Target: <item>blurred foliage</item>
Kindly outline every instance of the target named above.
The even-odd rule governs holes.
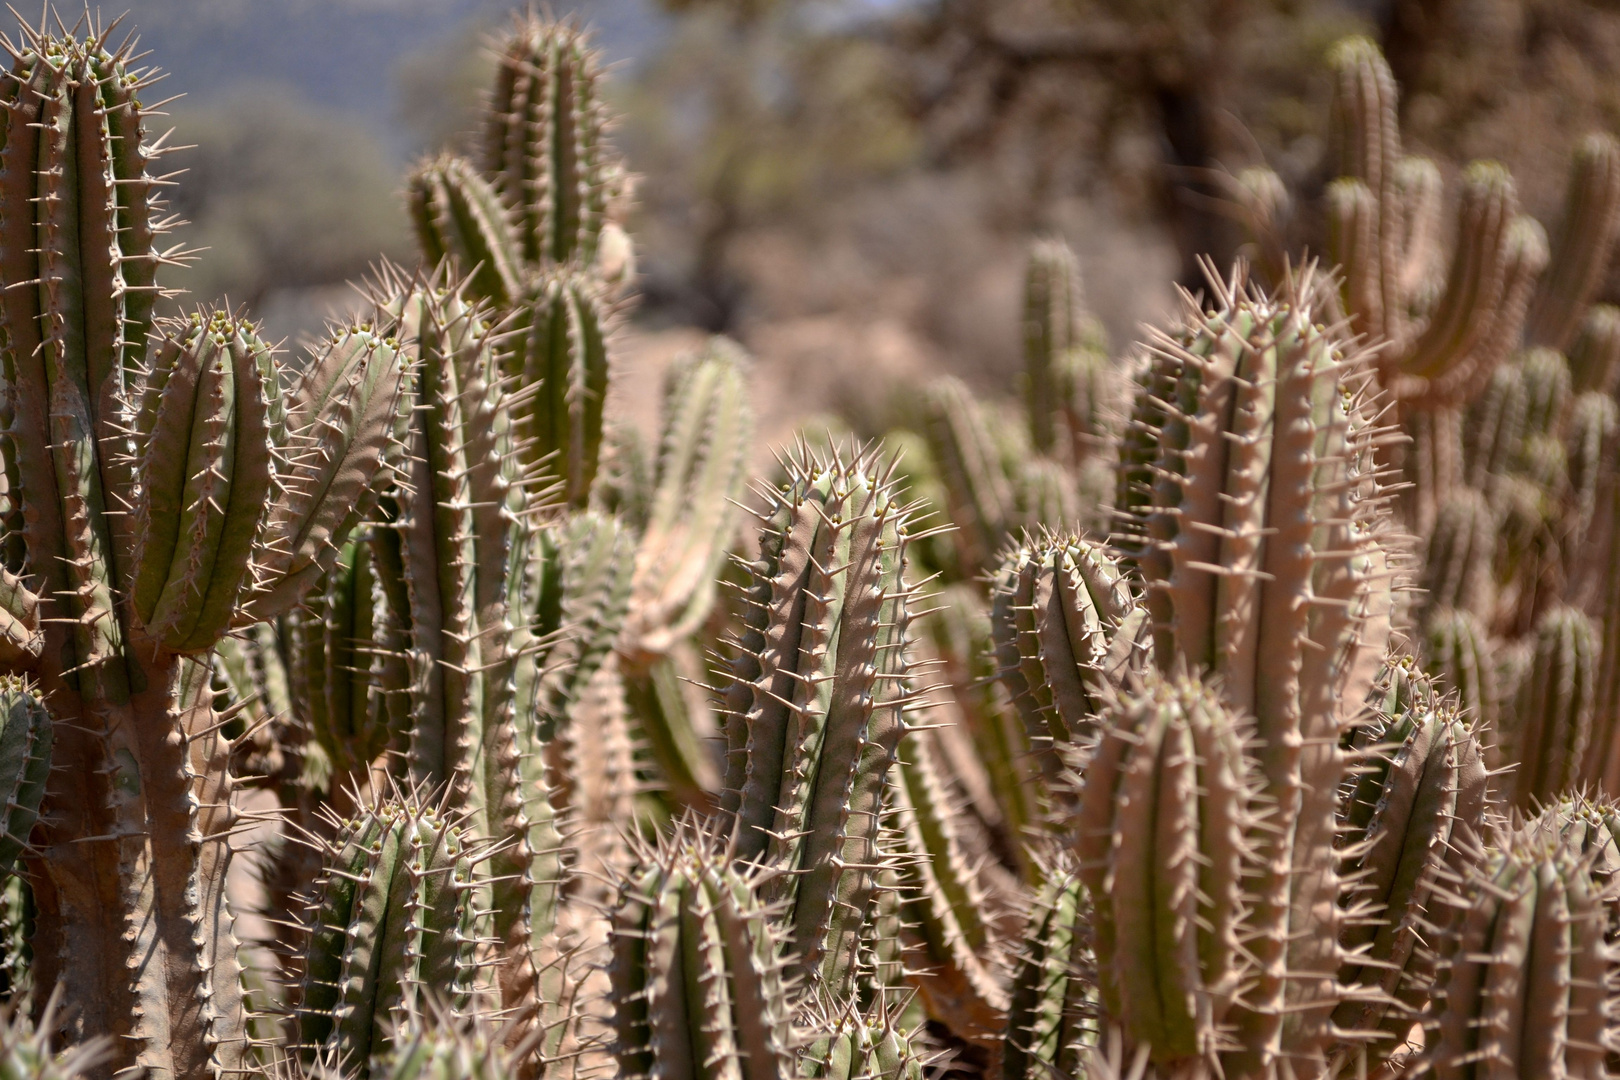
[[[172,210],[190,223],[177,231],[177,240],[190,249],[207,249],[193,264],[168,276],[169,283],[188,290],[194,299],[223,297],[256,309],[270,290],[334,284],[359,277],[381,256],[409,259],[412,248],[398,192],[398,169],[370,133],[273,90],[238,93],[203,107],[176,108],[174,121],[188,148],[171,159],[187,170],[172,194]]]
[[[398,114],[416,152],[426,154],[446,149],[478,160],[480,155],[478,121],[482,96],[492,82],[495,66],[489,43],[491,28],[482,20],[475,20],[462,27],[447,46],[441,42],[406,55],[396,66],[394,80],[398,96]]]

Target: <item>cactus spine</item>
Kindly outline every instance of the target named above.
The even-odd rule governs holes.
[[[1044,882],[1034,899],[1012,980],[1003,1057],[1003,1074],[1007,1080],[1031,1080],[1044,1075],[1080,1075],[1079,1066],[1085,1047],[1096,1045],[1099,1026],[1091,945],[1090,912],[1081,875],[1067,862],[1045,869]]]

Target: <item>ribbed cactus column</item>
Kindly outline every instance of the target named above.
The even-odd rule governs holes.
[[[527,269],[510,213],[488,181],[466,160],[443,154],[419,165],[406,183],[408,208],[426,266],[437,266],[446,259],[453,261],[460,273],[472,275],[465,286],[468,293],[503,310],[513,304],[521,294]]]
[[[615,1005],[616,1051],[622,1075],[628,1078],[675,1076],[740,1080],[772,1080],[795,1075],[798,1043],[791,1026],[792,1006],[776,929],[757,895],[757,882],[728,862],[722,841],[685,822],[645,859],[646,866],[621,886],[621,898],[613,916],[611,973]]]
[[[1166,1075],[1204,1075],[1176,1071],[1201,1062],[1216,1076],[1226,1055],[1252,1048],[1234,1040],[1230,1011],[1253,976],[1246,934],[1247,880],[1260,869],[1252,843],[1261,787],[1258,769],[1245,744],[1251,735],[1213,692],[1189,676],[1151,676],[1145,689],[1111,705],[1101,721],[1099,742],[1086,767],[1076,827],[1081,877],[1092,900],[1096,964],[1105,1021],[1121,1028],[1132,1047],[1146,1047]],[[1229,1064],[1224,1075],[1260,1076],[1264,1073]]]
[[[394,347],[366,330],[342,331],[290,391],[251,327],[221,313],[175,325],[148,359],[159,212],[138,93],[148,78],[98,37],[57,36],[27,28],[0,90],[0,294],[6,332],[0,363],[7,407],[4,454],[12,498],[19,501],[23,564],[8,566],[39,600],[39,686],[55,721],[53,765],[31,862],[37,907],[34,953],[38,983],[59,987],[74,1007],[69,1038],[109,1035],[117,1040],[106,1070],[143,1066],[153,1078],[214,1076],[240,1068],[246,1049],[238,965],[223,889],[235,826],[228,745],[213,711],[205,655],[232,627],[292,607],[331,563],[366,502],[390,432],[400,375]]]
[[[1277,806],[1274,830],[1262,841],[1266,872],[1255,884],[1259,981],[1246,995],[1237,1037],[1251,1054],[1243,1068],[1261,1068],[1278,1054],[1308,1057],[1322,1048],[1335,995],[1338,878],[1334,869],[1335,799],[1346,768],[1338,739],[1357,716],[1378,672],[1388,640],[1394,573],[1384,543],[1388,508],[1373,471],[1374,427],[1367,359],[1320,325],[1320,281],[1307,273],[1288,282],[1274,300],[1237,281],[1213,284],[1214,304],[1209,311],[1188,310],[1179,328],[1157,339],[1135,411],[1143,429],[1126,447],[1122,481],[1136,510],[1132,533],[1155,627],[1155,653],[1160,668],[1207,673],[1233,713],[1253,716],[1265,791]]]
[[[851,996],[861,929],[873,901],[884,790],[905,726],[908,586],[904,579],[907,517],[887,467],[872,451],[820,461],[808,456],[790,461],[787,488],[773,493],[749,590],[749,610],[725,700],[728,764],[721,808],[732,829],[735,857],[782,871],[766,884],[766,897],[784,905],[792,971],[835,1001]]]
[[[1467,876],[1461,887],[1462,907],[1442,945],[1442,974],[1437,990],[1438,1015],[1427,1035],[1427,1065],[1440,1080],[1480,1080],[1495,1076],[1604,1077],[1605,1042],[1612,1021],[1608,987],[1614,961],[1612,946],[1605,940],[1607,921],[1604,902],[1579,854],[1557,837],[1527,831],[1508,839]]]

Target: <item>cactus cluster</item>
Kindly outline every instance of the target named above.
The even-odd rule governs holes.
[[[1620,814],[1620,545],[1614,384],[1620,315],[1590,302],[1614,239],[1615,149],[1601,137],[1579,148],[1566,221],[1549,247],[1494,165],[1466,171],[1449,273],[1438,256],[1439,171],[1400,152],[1388,66],[1361,40],[1335,49],[1334,140],[1344,176],[1326,195],[1341,278],[1289,262],[1276,229],[1260,247],[1269,288],[1235,269],[1125,359],[1113,358],[1081,303],[1078,260],[1057,240],[1034,245],[1026,282],[1024,415],[945,379],[879,444],[801,438],[749,498],[748,358],[720,340],[670,368],[655,449],[609,409],[614,323],[634,280],[623,220],[631,185],[609,142],[599,63],[578,29],[529,15],[500,39],[482,162],[433,157],[408,182],[422,265],[380,270],[366,290],[368,313],[288,364],[243,314],[209,308],[158,320],[161,212],[139,94],[151,79],[101,27],[25,27],[0,90],[0,494],[0,998],[0,1065],[19,1076],[286,1076],[921,1080],[926,1075],[1154,1080],[1609,1075],[1618,1061]],[[237,942],[230,863],[249,847],[263,940]],[[1256,223],[1290,202],[1274,175],[1242,179]]]

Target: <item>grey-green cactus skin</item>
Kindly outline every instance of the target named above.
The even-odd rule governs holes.
[[[1104,699],[1146,664],[1147,613],[1132,594],[1130,584],[1103,545],[1071,535],[1045,534],[1006,550],[993,580],[991,620],[1000,679],[1023,719],[1043,773],[1054,783],[1063,768],[1059,750],[1085,742]]]
[[[1616,378],[1620,373],[1620,308],[1607,304],[1593,304],[1581,320],[1579,330],[1566,351],[1577,391],[1598,390],[1613,393]]]
[[[898,1017],[886,1008],[867,1014],[847,1010],[833,1019],[821,1021],[802,1058],[803,1076],[808,1080],[857,1080],[878,1076],[900,1080],[922,1080],[928,1061]]]
[[[757,875],[740,871],[717,836],[687,822],[677,827],[622,886],[612,921],[612,980],[615,1008],[615,1050],[621,1074],[627,1077],[677,1076],[775,1080],[796,1075],[799,1041],[791,1023],[793,1008],[771,909],[760,901]]]
[[[566,23],[546,23],[532,14],[517,19],[502,43],[484,134],[484,170],[513,211],[524,260],[534,266],[548,266],[571,262],[586,267],[597,261],[610,204],[625,181],[624,171],[604,137],[607,119],[599,87],[601,63],[582,31]]]
[[[1594,885],[1579,853],[1556,838],[1525,831],[1507,839],[1463,878],[1460,909],[1441,945],[1441,974],[1437,989],[1437,1015],[1426,1035],[1426,1064],[1436,1077],[1453,1080],[1500,1075],[1602,1077],[1611,1009],[1607,1000],[1613,950],[1605,939],[1607,924],[1603,893]]]
[[[1367,362],[1313,314],[1326,302],[1317,279],[1306,272],[1271,299],[1239,281],[1215,284],[1211,310],[1188,309],[1178,330],[1156,338],[1151,364],[1140,380],[1135,416],[1141,427],[1122,460],[1123,505],[1133,512],[1128,539],[1145,581],[1159,667],[1204,672],[1218,681],[1222,699],[1237,715],[1253,715],[1264,786],[1288,826],[1264,842],[1271,870],[1257,885],[1256,918],[1270,929],[1255,946],[1263,973],[1236,1020],[1246,1068],[1262,1068],[1277,1054],[1308,1056],[1321,1052],[1335,995],[1338,879],[1333,865],[1334,799],[1345,769],[1339,734],[1353,723],[1379,671],[1390,633],[1394,583],[1386,501],[1372,467],[1374,429]]]
[[[1589,134],[1575,148],[1564,209],[1564,217],[1553,240],[1548,268],[1540,283],[1525,327],[1529,341],[1561,350],[1568,349],[1579,329],[1582,315],[1608,267],[1620,224],[1620,143],[1607,134]]]
[[[1429,536],[1423,571],[1419,578],[1425,609],[1461,609],[1484,618],[1490,618],[1495,597],[1494,562],[1499,525],[1496,515],[1485,496],[1474,488],[1465,486],[1453,490],[1440,501],[1434,526]]]
[[[1576,608],[1560,607],[1548,611],[1537,624],[1533,660],[1513,707],[1513,759],[1519,762],[1513,781],[1513,804],[1522,809],[1548,801],[1598,779],[1598,752],[1604,736],[1596,727],[1596,689],[1597,633],[1590,618]]]
[[[43,27],[25,29],[0,90],[6,106],[0,138],[0,266],[6,339],[0,351],[7,489],[21,532],[8,539],[7,647],[17,661],[17,627],[39,618],[38,684],[54,720],[53,760],[29,865],[36,905],[34,976],[73,1002],[66,1038],[114,1037],[107,1071],[142,1066],[154,1077],[209,1077],[240,1068],[247,1050],[236,948],[223,887],[235,827],[229,741],[214,714],[205,655],[229,630],[293,606],[329,566],[368,504],[397,405],[400,370],[393,346],[368,330],[343,331],[290,389],[248,325],[225,315],[154,327],[161,205],[139,94],[151,77],[99,32],[84,37]]]
[[[385,1053],[373,1056],[368,1074],[376,1080],[507,1080],[519,1074],[519,1066],[501,1038],[501,1032],[482,1019],[457,1018],[435,1002],[429,1002],[427,1007],[405,1017]]]
[[[1424,670],[1447,690],[1457,695],[1459,710],[1479,723],[1484,730],[1497,733],[1501,698],[1493,644],[1482,621],[1471,612],[1452,608],[1441,608],[1430,613],[1425,621],[1421,646]]]
[[[1048,238],[1033,243],[1025,270],[1023,323],[1025,412],[1032,448],[1039,454],[1070,464],[1081,462],[1105,446],[1116,383],[1101,328],[1084,308],[1079,259],[1062,239]]]
[[[1214,693],[1191,677],[1154,675],[1140,692],[1124,696],[1105,710],[1096,747],[1086,761],[1075,826],[1079,871],[1092,902],[1095,957],[1104,1017],[1121,1028],[1133,1047],[1147,1046],[1155,1064],[1167,1070],[1202,1063],[1211,1067],[1245,1047],[1234,1041],[1233,1006],[1253,977],[1246,922],[1251,901],[1248,881],[1259,867],[1253,841],[1262,777],[1247,745],[1251,735]]]
[[[1429,928],[1443,922],[1449,913],[1436,893],[1460,878],[1482,852],[1490,800],[1483,752],[1471,720],[1407,659],[1391,666],[1374,700],[1374,721],[1356,730],[1348,744],[1360,767],[1341,805],[1343,872],[1350,885],[1343,900],[1350,914],[1339,939],[1347,958],[1339,982],[1360,992],[1338,1006],[1332,1020],[1341,1031],[1382,1034],[1363,1051],[1370,1065],[1386,1059],[1400,1045],[1427,1008],[1434,978],[1433,953],[1425,944]]]
[[[30,1080],[80,1080],[95,1075],[111,1056],[109,1040],[102,1036],[64,1049],[55,1048],[53,1036],[60,1030],[63,1009],[59,997],[52,997],[36,1018],[12,1003],[0,1010],[0,1071],[9,1077],[26,1078]]]
[[[902,853],[897,875],[903,888],[901,911],[908,948],[905,965],[929,1015],[962,1038],[997,1050],[1005,1026],[1008,999],[994,961],[998,944],[979,867],[986,853],[974,851],[960,827],[945,783],[946,774],[925,732],[916,731],[903,738],[891,792]]]
[[[324,845],[323,869],[310,897],[305,944],[293,1012],[297,1025],[296,1046],[307,1063],[324,1056],[362,1078],[368,1076],[371,1058],[391,1046],[393,1028],[411,1011],[423,1008],[428,990],[441,995],[454,1008],[464,1008],[480,988],[478,953],[491,934],[486,900],[479,902],[478,861],[488,856],[472,847],[466,830],[442,807],[424,806],[411,797],[378,804],[339,824],[333,839]]]
[[[947,377],[931,383],[925,393],[925,433],[933,460],[942,480],[947,500],[946,509],[952,523],[962,571],[971,574],[988,569],[1012,524],[1015,510],[1013,487],[1001,464],[1001,456],[991,432],[991,420],[961,381]]]
[[[527,268],[510,213],[489,181],[467,160],[444,154],[419,164],[407,181],[407,207],[425,265],[436,266],[449,259],[462,275],[470,275],[465,286],[466,292],[503,310],[518,300],[524,287]]]
[[[0,832],[0,879],[11,874],[19,857],[29,846],[52,765],[53,722],[35,687],[20,679],[0,675],[0,795],[4,798]]]
[[[1043,882],[1033,901],[1011,981],[1002,1063],[1005,1080],[1032,1080],[1051,1075],[1078,1075],[1085,1048],[1098,1044],[1100,1006],[1097,999],[1095,962],[1091,951],[1092,933],[1091,911],[1082,877],[1070,861],[1064,859],[1043,869]]]
[[[519,299],[502,353],[503,369],[525,389],[514,398],[512,409],[526,460],[555,478],[567,503],[579,509],[587,505],[600,461],[606,395],[610,371],[607,338],[611,330],[611,310],[601,282],[570,267],[540,274]]]
[[[727,764],[721,807],[737,858],[781,871],[766,889],[768,899],[784,904],[791,972],[833,1000],[849,1000],[853,987],[860,931],[873,901],[884,790],[906,725],[908,604],[905,564],[907,513],[893,484],[892,467],[871,450],[791,458],[785,490],[771,491],[748,595],[750,610],[736,646],[731,684],[724,694]]]

